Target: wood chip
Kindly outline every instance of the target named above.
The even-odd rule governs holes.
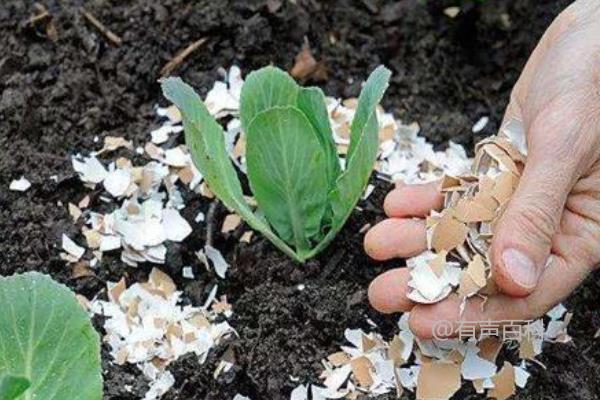
[[[297,55],[295,59],[295,62],[290,72],[293,77],[297,79],[304,79],[308,77],[316,70],[317,66],[317,62],[312,53],[308,42],[305,42],[301,50]]]
[[[316,60],[312,53],[308,40],[305,39],[303,46],[299,53],[296,55],[294,64],[289,73],[295,78],[301,80],[305,80],[310,78],[317,81],[324,81],[328,79],[328,73],[326,68],[323,63]]]

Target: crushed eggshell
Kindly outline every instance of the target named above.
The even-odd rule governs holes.
[[[108,172],[104,166],[94,155],[88,157],[76,156],[72,156],[72,164],[73,168],[79,175],[81,180],[86,183],[95,184],[101,183],[107,176]]]
[[[489,391],[487,395],[491,398],[498,400],[505,400],[514,395],[516,391],[515,378],[515,371],[513,366],[509,363],[505,361],[503,366],[501,370],[492,378],[493,386]]]
[[[527,155],[527,147],[522,124],[511,122],[502,127],[499,134],[483,141],[477,146],[475,159],[471,160],[462,146],[449,142],[446,150],[438,151],[419,134],[418,124],[404,124],[378,106],[379,152],[375,166],[378,178],[392,182],[423,183],[441,179],[446,210],[429,216],[427,223],[428,251],[407,261],[412,276],[411,293],[415,302],[439,302],[454,291],[470,296],[487,297],[493,286],[488,255],[494,227],[516,187]],[[91,268],[102,258],[102,249],[116,249],[120,240],[121,259],[132,266],[145,261],[166,263],[166,242],[172,239],[183,240],[190,230],[179,212],[187,205],[181,189],[192,190],[211,200],[215,196],[193,164],[188,150],[183,144],[169,149],[171,135],[182,131],[181,115],[177,107],[157,108],[157,114],[168,119],[163,126],[150,135],[151,140],[134,151],[152,161],[137,166],[125,157],[104,163],[97,159],[99,152],[72,157],[73,167],[87,187],[93,188],[113,173],[107,184],[112,189],[93,197],[113,207],[107,211],[86,210],[81,231],[94,258],[86,261],[78,245],[67,244],[63,257],[71,262],[88,262]],[[323,361],[325,386],[300,384],[290,395],[293,400],[336,398],[354,399],[365,394],[374,396],[394,391],[399,395],[405,390],[423,392],[419,385],[419,372],[431,363],[455,365],[470,383],[483,392],[502,386],[508,372],[497,371],[495,362],[502,343],[493,339],[467,343],[454,339],[441,341],[416,339],[408,327],[409,313],[404,313],[398,324],[399,332],[388,342],[374,332],[366,333],[361,330],[347,330],[345,335],[350,345],[343,345],[338,354]],[[199,357],[204,360],[208,351],[218,341],[210,338],[222,332],[232,332],[231,327],[216,322],[215,316],[232,312],[226,299],[216,300],[217,284],[213,287],[204,305],[194,312],[176,305],[180,294],[175,290],[164,306],[164,296],[174,288],[162,283],[155,293],[156,283],[132,284],[128,289],[124,281],[108,285],[109,302],[101,306],[106,319],[107,343],[111,346],[114,359],[120,363],[136,363],[151,382],[148,398],[158,398],[174,384],[165,366],[193,344],[202,347]],[[230,117],[224,131],[227,149],[240,172],[245,173],[245,138],[238,118],[240,93],[243,82],[239,68],[233,66],[206,96],[206,106],[216,118]],[[342,100],[326,97],[326,104],[336,145],[340,151],[340,166],[344,166],[349,143],[351,123],[357,108],[357,99]],[[558,308],[549,315],[552,325],[546,328],[541,320],[534,321],[537,337],[518,343],[522,358],[533,359],[541,353],[542,341],[567,341],[566,328],[571,316]],[[197,253],[201,261],[223,278],[229,265],[217,249],[206,247]],[[515,387],[525,387],[529,375],[524,362],[513,367]],[[131,181],[127,188],[117,176],[119,170],[130,172]],[[155,347],[130,338],[156,335]],[[115,139],[101,151],[107,151],[121,143],[129,149],[124,139]],[[488,122],[481,118],[472,128],[482,130]],[[91,199],[86,195],[87,202],[78,204],[79,209],[87,209]],[[450,384],[444,394],[454,389],[455,370]],[[169,318],[178,318],[171,327],[164,327]],[[241,238],[249,241],[252,232],[247,230]],[[191,277],[190,269],[184,268],[182,274]],[[199,214],[195,222],[203,222],[203,215]]]
[[[85,252],[85,248],[78,245],[71,239],[67,235],[63,234],[62,237],[62,248],[73,261],[72,262],[78,261],[83,256]]]
[[[443,10],[444,14],[450,18],[454,18],[459,14],[461,10],[460,7],[454,6],[450,7],[448,7]]]
[[[82,213],[82,211],[79,207],[74,204],[69,202],[68,204],[68,208],[69,214],[72,218],[73,220],[73,222],[77,222],[77,220],[81,217]]]
[[[132,182],[132,178],[131,173],[127,170],[118,168],[113,171],[109,172],[104,179],[103,184],[106,191],[116,198],[126,195],[128,189]]]
[[[240,238],[240,242],[246,243],[250,243],[253,235],[253,231],[245,231]]]
[[[437,152],[419,133],[418,125],[390,124],[382,127],[380,118],[380,154],[376,167],[381,179],[411,183],[423,183],[441,179],[440,189],[445,198],[443,211],[433,213],[426,219],[428,250],[407,260],[410,276],[408,298],[421,303],[437,303],[455,291],[464,298],[461,311],[471,296],[483,297],[482,308],[488,295],[495,293],[495,286],[491,276],[489,253],[494,227],[515,190],[527,155],[522,126],[502,127],[499,135],[484,140],[477,147],[474,161],[468,158],[464,148],[451,142],[445,151]],[[408,326],[409,313],[404,313],[399,322],[399,332],[388,343],[374,332],[368,334],[358,329],[347,329],[344,336],[349,343],[323,361],[325,369],[321,377],[325,386],[300,385],[293,392],[299,400],[306,399],[309,393],[320,396],[327,394],[334,398],[356,398],[365,394],[372,396],[395,391],[399,397],[404,390],[417,391],[417,398],[450,399],[465,381],[471,383],[478,392],[501,398],[509,397],[516,387],[525,387],[529,374],[523,360],[520,365],[505,364],[498,372],[496,361],[504,344],[498,336],[487,336],[465,342],[457,339],[423,340],[414,337]],[[542,320],[531,321],[523,331],[530,334],[510,348],[521,358],[534,360],[541,353],[543,341],[569,340],[566,331],[570,316],[561,305],[549,312],[550,321],[545,327]],[[342,156],[348,144],[348,130],[356,105],[354,100],[342,102],[327,98],[327,106],[330,113],[335,141]],[[472,127],[478,132],[484,129],[490,119],[482,118]],[[353,367],[347,377],[348,364]]]
[[[18,191],[23,192],[28,190],[31,186],[31,184],[25,177],[21,176],[18,180],[12,180],[9,186],[9,190],[14,191]]]
[[[417,391],[416,395],[418,400],[446,400],[453,396],[461,386],[461,374],[459,365],[449,362],[429,362],[422,365],[419,372],[417,380]]]
[[[204,250],[206,257],[210,262],[215,272],[220,278],[224,279],[226,272],[229,267],[229,265],[222,255],[220,251],[209,245],[204,246]]]
[[[191,352],[196,354],[200,363],[205,361],[211,349],[236,331],[225,321],[217,322],[217,312],[209,311],[207,307],[180,306],[181,293],[168,275],[156,268],[151,273],[147,282],[134,284],[126,288],[125,280],[107,285],[109,301],[97,300],[92,301],[90,307],[91,312],[105,317],[104,329],[106,333],[104,340],[109,345],[111,357],[119,364],[129,363],[136,365],[150,381],[150,388],[144,399],[158,399],[174,385],[174,379],[166,367],[181,356]]]
[[[225,218],[221,227],[221,233],[226,233],[230,232],[234,230],[240,225],[242,220],[240,216],[236,214],[230,214],[225,217]]]
[[[183,131],[183,127],[179,125],[164,125],[159,128],[154,130],[150,133],[151,137],[151,142],[158,145],[165,143],[169,140],[171,134],[178,133]]]
[[[182,276],[187,279],[195,279],[195,274],[194,276],[193,268],[190,266],[184,266],[182,270]]]
[[[104,139],[104,144],[101,150],[100,150],[94,154],[99,155],[108,152],[114,151],[120,148],[126,148],[130,150],[134,149],[131,141],[129,141],[122,137],[106,136]]]
[[[472,130],[473,133],[478,133],[482,131],[487,125],[489,121],[489,117],[487,116],[483,116],[473,125]]]

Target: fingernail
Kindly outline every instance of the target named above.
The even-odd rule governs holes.
[[[530,288],[536,285],[538,280],[538,271],[534,263],[527,255],[520,251],[515,249],[505,249],[502,256],[504,264],[512,279],[518,284],[526,288]]]

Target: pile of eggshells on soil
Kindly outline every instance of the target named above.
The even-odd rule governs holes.
[[[139,148],[123,137],[105,137],[101,149],[85,155],[72,156],[72,166],[91,193],[65,206],[82,234],[71,238],[63,234],[61,256],[71,266],[74,277],[93,275],[102,265],[103,253],[118,253],[123,263],[132,266],[148,262],[156,265],[146,282],[108,282],[106,300],[79,298],[90,313],[104,317],[104,340],[115,364],[135,364],[150,383],[145,400],[158,399],[175,384],[168,365],[186,353],[195,353],[201,365],[213,347],[237,335],[227,321],[236,308],[219,295],[217,281],[202,305],[182,305],[182,295],[171,278],[159,268],[167,262],[167,243],[184,241],[192,230],[191,225],[180,213],[191,194],[211,203],[215,199],[182,142],[181,116],[174,106],[155,109],[162,126],[150,133],[150,140]],[[445,151],[434,151],[433,146],[420,136],[418,124],[405,125],[379,107],[380,152],[376,168],[377,178],[408,183],[422,183],[440,179],[440,189],[445,195],[445,208],[427,217],[427,251],[406,261],[411,274],[409,298],[418,303],[436,303],[455,292],[465,302],[473,296],[484,300],[496,290],[490,276],[489,249],[494,227],[518,183],[527,152],[522,129],[516,125],[504,127],[499,134],[478,143],[474,160],[468,158],[463,147],[451,142]],[[322,361],[321,384],[299,384],[291,394],[291,400],[356,398],[362,395],[375,396],[395,391],[399,397],[404,390],[415,392],[418,399],[448,399],[464,385],[472,385],[477,392],[501,400],[507,398],[526,385],[530,368],[539,362],[534,358],[541,353],[543,342],[566,342],[570,340],[566,331],[571,315],[559,304],[543,318],[521,326],[519,340],[505,341],[493,334],[463,339],[421,340],[412,334],[408,325],[409,313],[404,313],[398,321],[398,333],[390,340],[384,340],[371,320],[372,332],[348,328],[344,334],[348,344]],[[245,140],[237,114],[243,79],[239,68],[233,66],[229,71],[221,70],[223,81],[217,81],[205,100],[209,112],[224,122],[226,146],[235,165],[245,174]],[[350,126],[358,99],[339,100],[329,97],[326,101],[342,166],[349,141]],[[189,280],[211,268],[220,279],[226,279],[228,263],[218,250],[209,243],[197,250],[197,263],[183,268],[182,276]],[[227,352],[214,371],[215,378],[232,367],[235,361]],[[229,214],[220,229],[226,233],[235,229],[242,223],[236,214]],[[517,365],[498,359],[502,347],[519,359]],[[30,185],[25,177],[11,183],[11,190],[26,191]],[[489,119],[483,117],[473,127],[474,132],[481,131]],[[202,224],[206,216],[199,211],[193,223]],[[252,231],[247,230],[239,240],[252,241]],[[374,187],[369,186],[363,197],[368,197]],[[235,400],[248,399],[240,393]]]

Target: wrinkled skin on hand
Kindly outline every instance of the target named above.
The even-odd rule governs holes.
[[[431,338],[436,321],[447,320],[455,323],[456,332],[459,320],[477,321],[527,320],[539,317],[570,294],[600,262],[600,2],[593,0],[578,0],[560,14],[548,29],[533,52],[512,92],[503,123],[503,127],[520,126],[525,130],[528,150],[527,161],[518,187],[494,233],[491,252],[493,276],[502,294],[490,297],[482,310],[479,298],[469,298],[463,315],[459,316],[460,299],[454,293],[440,303],[429,305],[415,304],[406,297],[409,274],[406,268],[393,269],[377,277],[369,287],[369,299],[375,308],[384,313],[411,311],[410,326],[414,333],[423,338]],[[365,249],[370,256],[378,260],[414,256],[426,249],[425,216],[433,209],[440,210],[444,199],[437,189],[437,183],[424,185],[400,185],[386,196],[384,208],[389,218],[372,228],[365,237]]]

